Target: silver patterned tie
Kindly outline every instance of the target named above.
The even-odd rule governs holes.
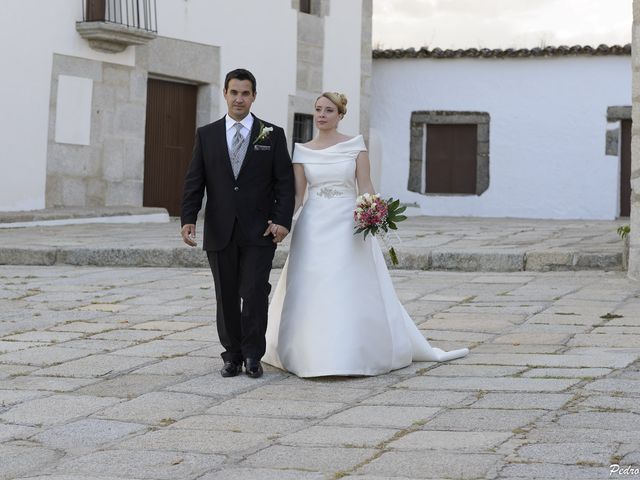
[[[235,179],[237,178],[243,162],[244,157],[246,153],[247,147],[247,140],[241,135],[242,124],[237,122],[234,126],[236,132],[233,137],[230,152],[230,158]]]

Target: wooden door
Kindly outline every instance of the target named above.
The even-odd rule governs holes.
[[[152,79],[148,79],[145,143],[143,206],[166,208],[171,216],[180,216],[184,177],[191,158],[195,133],[197,86]]]
[[[447,193],[476,194],[477,160],[477,124],[456,124],[452,125],[428,124],[427,129],[426,152],[426,193]]]
[[[621,160],[620,177],[620,217],[630,217],[631,191],[631,134],[632,124],[631,120],[621,120],[621,151],[620,156]]]

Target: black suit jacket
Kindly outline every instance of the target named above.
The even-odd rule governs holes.
[[[203,245],[203,250],[222,250],[229,242],[236,217],[247,243],[255,245],[272,245],[273,236],[263,237],[268,219],[291,230],[295,192],[292,166],[283,129],[263,121],[254,116],[254,120],[246,155],[237,179],[233,175],[227,143],[225,117],[217,121],[197,129],[192,159],[185,178],[183,194],[181,224],[196,224],[197,214],[201,207],[205,188],[207,193]],[[262,126],[274,128],[266,138],[256,141]]]

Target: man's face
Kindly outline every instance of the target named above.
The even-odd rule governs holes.
[[[256,94],[252,89],[252,84],[250,80],[230,79],[227,89],[223,93],[228,106],[228,115],[235,120],[241,120],[249,114],[252,103],[255,102]]]

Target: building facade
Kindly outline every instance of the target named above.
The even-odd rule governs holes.
[[[227,110],[221,94],[225,72],[239,67],[248,68],[257,76],[257,98],[253,110],[258,116],[284,127],[290,141],[307,139],[313,130],[310,118],[315,97],[324,90],[342,91],[349,97],[349,112],[342,125],[346,133],[368,132],[372,0],[235,0],[229,3],[206,0],[65,0],[54,1],[6,0],[0,20],[0,49],[5,66],[0,83],[0,163],[6,173],[0,177],[0,212],[67,206],[163,206],[176,216],[184,171],[189,161],[195,128],[220,118]],[[28,34],[21,19],[28,19]]]
[[[379,148],[381,190],[415,206],[410,210],[417,214],[435,215],[572,219],[613,219],[630,214],[631,76],[631,45],[590,47],[563,47],[526,50],[398,50],[374,51],[371,126],[371,142]]]

